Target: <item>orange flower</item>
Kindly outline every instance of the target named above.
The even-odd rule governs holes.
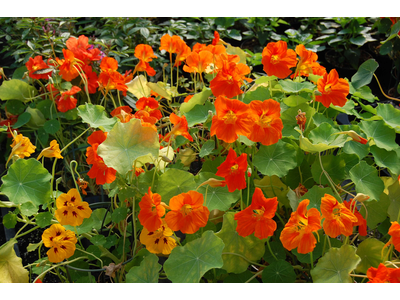
[[[46,87],[47,91],[51,93],[49,94],[52,95],[52,98],[49,99],[54,99],[60,92],[59,90],[55,88],[53,84],[48,84]]]
[[[147,111],[143,110],[139,110],[133,115],[135,119],[140,119],[141,121],[142,126],[152,127],[155,131],[157,131],[157,127],[154,125],[158,120],[154,117],[150,116],[150,115]]]
[[[62,49],[64,55],[64,59],[60,60],[61,59],[56,58],[57,63],[60,65],[59,68],[59,73],[62,77],[64,80],[69,81],[73,80],[75,78],[80,74],[75,66],[79,64],[72,51],[71,51],[67,49]]]
[[[251,116],[254,122],[253,128],[247,136],[251,140],[255,142],[259,142],[266,146],[274,144],[278,142],[282,138],[282,134],[283,124],[280,118],[280,105],[277,101],[270,99],[263,101],[254,100],[250,102]]]
[[[253,195],[251,205],[244,210],[240,212],[236,213],[234,219],[237,220],[237,226],[236,230],[240,236],[245,237],[253,233],[254,231],[254,236],[260,239],[264,239],[269,237],[273,235],[277,227],[276,221],[272,220],[274,216],[277,209],[278,204],[277,197],[271,198],[265,198],[261,189],[257,187]]]
[[[11,158],[16,154],[19,158],[23,158],[28,157],[33,153],[35,152],[36,146],[33,146],[33,145],[28,137],[25,137],[21,134],[15,135],[11,130],[11,133],[13,137],[13,142],[10,146],[12,149],[9,157],[6,163],[6,167]]]
[[[345,79],[339,78],[337,71],[334,69],[332,69],[329,74],[327,73],[324,74],[323,78],[318,79],[317,86],[318,86],[318,90],[321,94],[321,96],[316,95],[316,101],[321,102],[325,107],[329,107],[331,104],[342,107],[346,104],[347,100],[346,96],[349,94],[349,83]]]
[[[162,224],[157,230],[150,232],[144,227],[141,233],[140,238],[140,242],[145,245],[147,250],[152,253],[158,254],[169,255],[173,249],[177,246],[175,239],[171,236],[173,235],[173,231],[169,228],[165,220],[162,220]]]
[[[353,223],[353,226],[359,226],[358,228],[360,236],[367,236],[367,222],[364,218],[359,212],[357,207],[354,207],[356,202],[357,201],[353,201],[353,199],[349,199],[349,201],[344,201],[343,204],[347,207],[345,208],[349,209],[352,213],[354,209],[354,213],[353,213],[357,219],[357,222]]]
[[[218,32],[216,31],[214,31],[214,39],[212,41],[212,45],[217,45],[220,39],[220,36]]]
[[[391,223],[391,227],[389,229],[388,233],[391,237],[391,241],[393,244],[396,250],[400,252],[400,224],[396,221],[395,221]]]
[[[49,69],[49,66],[43,61],[42,56],[37,56],[34,58],[30,57],[27,63],[25,64],[29,72],[28,74],[30,78],[37,79],[48,79],[48,76],[51,76],[52,72],[51,69],[49,72],[42,74],[33,74],[37,71],[45,69]]]
[[[185,116],[179,117],[175,114],[171,113],[169,117],[171,123],[175,125],[174,126],[170,132],[165,136],[164,140],[168,142],[171,135],[175,135],[176,136],[181,135],[191,141],[193,141],[193,139],[189,133],[188,130],[188,124]]]
[[[83,195],[87,195],[86,189],[88,185],[88,182],[83,179],[79,177],[77,180],[77,183]]]
[[[184,102],[185,103],[189,102],[189,100],[195,95],[189,95],[185,97]]]
[[[199,53],[201,51],[206,49],[206,45],[204,44],[196,43],[192,48],[192,52],[196,52]]]
[[[116,117],[122,122],[120,123],[125,123],[129,122],[132,118],[134,118],[133,114],[131,114],[132,110],[129,106],[122,106],[115,108],[111,113],[110,112],[111,116]]]
[[[105,90],[106,95],[110,90],[116,89],[122,91],[124,96],[126,96],[126,91],[127,93],[128,88],[125,83],[125,79],[123,75],[116,71],[112,71],[114,72],[101,72],[98,79],[100,90]]]
[[[263,49],[262,56],[262,62],[264,69],[268,76],[275,76],[282,79],[287,77],[292,72],[289,68],[295,67],[297,63],[296,53],[292,50],[287,48],[287,43],[283,41],[279,41],[277,42],[271,42]]]
[[[235,151],[231,147],[225,161],[217,168],[218,170],[216,173],[217,176],[224,177],[226,184],[228,187],[229,192],[233,192],[237,189],[241,190],[242,189],[246,188],[246,183],[245,174],[247,170],[247,154],[245,153],[241,154],[238,158]]]
[[[356,223],[358,220],[356,216],[343,204],[338,202],[336,198],[326,193],[321,200],[321,208],[322,218],[325,218],[323,225],[324,230],[327,235],[335,239],[338,235],[342,234],[346,236],[350,236],[353,232],[353,223]]]
[[[297,65],[297,67],[295,73],[290,77],[305,76],[309,76],[309,74],[313,74],[313,67],[317,69],[317,65],[320,66],[317,62],[318,56],[315,52],[307,50],[303,44],[299,44],[301,45],[296,46],[296,52],[300,57],[300,59]]]
[[[175,41],[169,34],[166,34],[161,37],[161,38],[159,50],[164,50],[170,53],[176,53],[177,51],[176,39]]]
[[[190,192],[180,194],[171,198],[169,204],[171,211],[168,212],[165,218],[165,220],[168,225],[174,232],[179,230],[183,233],[192,234],[198,231],[200,227],[206,226],[208,219],[210,213],[207,207],[203,206],[204,199],[202,194],[196,191],[188,191]]]
[[[140,44],[136,46],[134,56],[138,58],[139,59],[139,63],[136,67],[136,71],[145,71],[149,76],[153,76],[157,73],[155,71],[149,64],[152,60],[152,58],[156,58],[158,57],[154,55],[153,49],[148,45],[144,44]]]
[[[370,267],[367,271],[367,276],[369,280],[368,283],[400,283],[400,269],[388,268],[382,263],[380,263],[378,267],[379,268]]]
[[[140,211],[138,217],[141,224],[150,232],[155,231],[161,226],[162,222],[161,218],[165,213],[165,209],[161,202],[161,197],[159,194],[151,192],[151,187],[149,187],[148,192],[144,195],[139,203]]]
[[[38,161],[42,156],[47,157],[49,158],[54,157],[61,159],[63,159],[62,155],[61,157],[61,152],[59,148],[59,145],[56,140],[52,140],[50,144],[50,147],[43,149],[37,158]]]
[[[87,202],[82,201],[81,197],[77,189],[70,189],[67,193],[63,193],[56,199],[56,203],[57,209],[55,213],[55,216],[62,226],[63,225],[78,226],[82,224],[83,220],[90,217],[92,212]]]
[[[280,238],[283,245],[286,249],[290,251],[297,247],[297,251],[302,254],[306,254],[313,251],[316,245],[316,239],[312,232],[318,231],[321,227],[321,216],[319,211],[315,208],[307,209],[310,200],[304,198],[299,204],[296,211],[292,213],[290,218],[288,222],[285,226],[281,233]]]
[[[99,130],[92,133],[88,138],[88,143],[92,146],[87,148],[86,152],[87,160],[86,160],[88,164],[92,164],[91,168],[87,174],[90,178],[95,179],[97,184],[100,185],[107,183],[111,183],[115,180],[116,176],[116,170],[112,168],[106,166],[103,160],[97,153],[97,149],[100,144],[105,141],[108,134],[100,130]]]
[[[100,53],[100,49],[94,48],[90,49],[92,45],[88,44],[89,38],[83,35],[81,35],[77,40],[75,37],[71,37],[67,40],[66,44],[67,48],[73,52],[75,57],[80,60],[84,62],[85,64],[89,64],[92,61],[96,61],[101,59]]]
[[[161,111],[157,108],[159,108],[159,102],[155,99],[151,97],[141,97],[136,103],[136,108],[139,110],[144,110],[149,113],[150,116],[155,118],[159,121],[162,117]]]
[[[249,106],[241,101],[234,99],[229,99],[224,96],[218,96],[215,102],[216,115],[212,119],[212,123],[210,132],[212,136],[217,135],[218,139],[225,141],[227,143],[232,143],[238,139],[238,135],[242,135],[246,136],[250,133],[253,123],[249,115]]]
[[[192,52],[186,59],[186,65],[182,67],[184,71],[190,73],[203,73],[209,64],[213,62],[213,57],[212,53],[206,50],[203,50],[198,53],[196,52]]]
[[[186,59],[191,53],[191,51],[190,47],[186,45],[186,44],[183,40],[179,38],[180,39],[176,40],[176,52],[177,56],[176,57],[174,67],[176,66],[180,66],[180,63]]]
[[[51,227],[45,230],[42,235],[42,239],[45,246],[52,249],[47,251],[47,255],[50,262],[57,263],[62,261],[67,258],[71,257],[74,253],[76,248],[77,239],[74,232],[70,230],[66,230],[62,225],[58,224],[52,224]]]
[[[344,131],[339,133],[342,134],[346,134],[350,136],[353,140],[354,141],[358,142],[362,144],[366,144],[368,141],[368,140],[364,138],[355,132],[356,131],[351,130],[349,131]]]
[[[100,67],[100,68],[103,72],[107,72],[112,73],[113,71],[117,71],[118,67],[118,63],[114,58],[110,57],[104,57],[101,62]]]
[[[233,62],[224,61],[222,68],[218,70],[217,76],[210,82],[210,88],[213,94],[217,97],[222,95],[231,98],[243,93],[240,87],[244,84],[244,80],[249,82],[253,81],[249,78],[247,78],[244,76],[250,73],[250,69],[247,65],[243,64],[237,64]]]
[[[138,168],[136,166],[135,171],[135,176],[138,177],[141,173],[145,173],[145,172],[142,167]]]
[[[82,68],[84,72],[84,73],[81,75],[85,77],[88,83],[88,92],[91,94],[96,93],[99,85],[98,84],[98,78],[97,73],[93,71],[91,66],[87,65],[86,65]]]
[[[73,97],[76,94],[82,90],[78,86],[73,86],[70,91],[63,92],[59,98],[55,100],[57,107],[58,111],[62,112],[66,112],[70,110],[75,108],[77,104],[77,99]]]

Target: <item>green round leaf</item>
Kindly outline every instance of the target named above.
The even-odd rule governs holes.
[[[288,171],[296,167],[297,165],[296,154],[296,150],[294,146],[279,139],[278,143],[268,146],[262,145],[257,153],[254,157],[253,163],[263,175],[271,176],[276,175],[280,177],[287,175]]]
[[[99,105],[95,105],[87,103],[84,105],[80,105],[77,109],[78,114],[82,119],[82,121],[89,124],[93,128],[99,128],[104,131],[109,132],[113,127],[117,120],[116,118],[108,118],[104,107]]]
[[[128,172],[133,169],[134,161],[138,158],[149,154],[156,158],[159,156],[159,144],[157,132],[150,127],[144,127],[139,119],[132,119],[126,123],[117,122],[113,128],[108,134],[106,140],[98,146],[98,155],[102,157],[106,165],[115,169],[119,174],[124,175]]]
[[[386,125],[385,121],[381,120],[377,120],[373,121],[361,121],[360,128],[364,131],[368,138],[368,139],[372,139],[379,148],[383,148],[389,151],[397,149],[399,146],[395,143],[396,134],[395,130]],[[371,140],[370,143],[371,146]]]
[[[201,238],[188,243],[182,247],[175,247],[167,260],[164,264],[164,269],[167,276],[173,283],[195,283],[199,282],[202,276],[209,270],[215,268],[221,268],[223,264],[222,255],[222,251],[224,247],[224,242],[211,231],[207,231],[203,233],[202,238]]]
[[[394,129],[395,129],[396,133],[400,133],[400,110],[396,109],[392,104],[385,104],[379,103],[376,109],[377,113],[377,115],[381,117],[385,122],[387,125]]]
[[[338,155],[328,154],[330,155],[325,155],[321,157],[322,165],[324,169],[329,175],[332,180],[338,185],[345,177],[345,170],[346,162],[342,156]],[[326,176],[321,167],[321,164],[318,157],[314,162],[311,167],[311,171],[315,182],[322,185],[329,185],[329,182]]]
[[[235,203],[240,197],[240,193],[241,192],[237,191],[230,193],[227,187],[218,187],[214,188],[207,185],[205,185],[197,189],[198,192],[202,193],[205,201],[204,205],[208,208],[210,212],[215,209],[222,211],[226,211],[231,207],[232,203]],[[195,178],[196,185],[198,186],[202,183],[211,178],[222,179],[212,173],[206,172],[200,172]]]
[[[264,247],[265,240],[261,240],[252,234],[246,237],[242,237],[236,232],[237,223],[234,219],[234,213],[231,212],[224,214],[222,228],[216,235],[221,238],[225,245],[222,252],[228,252],[234,254],[226,254],[222,255],[223,260],[223,264],[222,268],[231,273],[241,273],[245,271],[250,264],[248,260],[253,261],[258,261],[264,255],[265,249],[265,245]],[[247,260],[241,257],[237,255],[245,256]]]
[[[91,238],[90,241],[93,245],[97,246],[101,246],[105,244],[106,242],[106,237],[102,235],[98,234],[100,235],[96,235]]]
[[[214,151],[215,145],[215,141],[213,140],[209,140],[205,143],[204,143],[200,151],[199,156],[202,158],[208,155]]]
[[[136,266],[132,267],[126,275],[126,283],[158,283],[159,273],[161,266],[158,262],[158,257],[154,254],[150,254],[145,256],[143,260],[140,265],[141,266]]]
[[[299,200],[299,204],[302,200],[307,199],[311,200],[308,206],[308,209],[313,208],[317,208],[320,212],[321,198],[326,194],[328,194],[334,196],[335,198],[337,197],[330,187],[326,187],[328,188],[322,188],[317,185],[316,185],[309,189]],[[293,210],[297,209],[298,204],[297,203],[296,208],[293,208]]]
[[[350,245],[344,245],[339,248],[332,248],[321,258],[319,260],[315,268],[311,270],[311,275],[314,283],[350,283],[354,282],[349,273],[355,269],[361,260],[360,258],[356,253],[356,248]]]
[[[53,135],[59,130],[61,126],[58,120],[53,119],[45,122],[43,127],[46,132]]]
[[[382,250],[384,246],[384,243],[374,238],[368,238],[360,243],[357,250],[357,254],[361,259],[361,263],[357,266],[356,271],[358,273],[362,273],[366,274],[368,269],[371,267],[378,268],[379,264],[383,262],[381,255]]]
[[[362,193],[370,196],[370,200],[374,199],[379,200],[380,196],[384,190],[384,184],[382,180],[378,175],[377,170],[373,167],[369,165],[364,161],[361,161],[356,165],[349,171],[350,179],[354,182],[357,193]]]
[[[31,115],[31,117],[28,123],[27,122],[27,126],[33,129],[37,129],[41,127],[46,121],[43,114],[42,115],[41,111],[36,108],[31,108],[29,105],[25,111]]]
[[[127,208],[125,207],[119,207],[115,209],[112,214],[111,219],[114,223],[118,223],[126,219],[127,215]]]
[[[286,92],[293,93],[297,93],[303,90],[308,90],[313,91],[316,87],[315,85],[310,82],[304,81],[306,82],[299,83],[301,82],[295,82],[291,80],[287,79],[288,80],[279,80],[279,83],[284,91]]]
[[[50,187],[51,174],[42,166],[42,164],[35,159],[31,158],[32,159],[20,159],[13,163],[9,169],[7,174],[2,178],[3,184],[0,189],[9,199],[12,203],[19,204],[30,203],[36,207],[46,202],[50,197],[51,190]]]
[[[53,218],[53,214],[52,214],[49,212],[41,212],[43,213],[39,213],[36,217],[36,221],[37,225],[41,228],[44,228],[51,225],[51,222]]]
[[[211,89],[207,88],[203,88],[203,90],[199,93],[195,94],[188,102],[184,103],[181,104],[180,111],[186,114],[187,113],[195,107],[195,105],[203,105],[206,101],[212,94]]]
[[[18,116],[18,118],[17,122],[13,125],[12,126],[13,129],[16,129],[21,127],[29,122],[31,118],[31,114],[27,112],[25,112]]]
[[[400,184],[399,186],[397,179],[393,184],[388,187],[388,195],[390,205],[389,206],[387,210],[387,213],[390,217],[390,221],[397,221],[398,216],[400,208]],[[387,194],[382,194],[383,197]]]
[[[55,117],[57,113],[55,106],[52,100],[46,99],[48,100],[43,100],[37,103],[36,108],[40,110],[46,119],[50,119],[52,116]]]
[[[0,100],[19,100],[25,102],[27,102],[38,94],[38,91],[34,87],[23,81],[18,79],[13,79],[9,80],[4,80],[0,88]]]
[[[368,201],[364,202],[368,212],[374,212],[372,213],[368,213],[367,217],[365,210],[363,206],[361,207],[360,212],[366,218],[367,222],[367,226],[371,229],[375,229],[379,223],[383,222],[388,216],[388,209],[392,202],[392,201],[396,201],[395,198],[390,199],[389,196],[384,193],[381,193],[379,201],[375,200]],[[395,209],[392,214],[393,216],[397,213]]]
[[[23,102],[16,100],[8,100],[6,104],[6,106],[7,112],[8,112],[14,115],[18,115],[22,114],[25,108],[25,106],[23,103]]]
[[[263,270],[262,277],[262,281],[265,283],[294,283],[296,279],[296,274],[294,271],[293,266],[289,263],[283,260],[279,260],[274,262],[273,262]]]
[[[158,183],[157,192],[161,195],[162,201],[168,204],[171,198],[179,194],[187,192],[191,190],[196,190],[197,186],[194,180],[194,176],[189,172],[177,169],[167,169],[166,172],[161,175],[158,179]]]
[[[203,123],[208,119],[210,109],[214,114],[215,112],[215,106],[211,103],[208,101],[203,105],[196,104],[191,110],[186,113],[185,114],[188,124],[189,127],[191,127],[198,124]]]
[[[398,156],[396,152],[394,151],[388,151],[384,149],[379,148],[374,145],[372,146],[371,146],[370,150],[373,155],[375,162],[379,167],[384,168],[388,168],[392,173],[396,174],[400,174],[400,161]]]
[[[371,81],[374,73],[378,67],[379,66],[377,62],[373,59],[370,59],[361,64],[357,72],[352,76],[351,81],[351,82],[353,86],[356,90],[363,86],[368,85]]]
[[[286,256],[286,254],[285,249],[280,241],[271,241],[273,242],[269,242],[271,248],[271,252],[269,249],[267,245],[265,245],[265,252],[263,257],[265,261],[269,263],[270,264],[279,260],[285,260]],[[276,260],[271,253],[272,252],[275,256],[278,259]]]
[[[47,145],[49,138],[49,134],[45,131],[46,130],[42,127],[37,130],[37,134],[38,138],[43,145]]]
[[[10,212],[8,212],[3,218],[3,225],[7,228],[9,229],[14,228],[17,223],[17,217],[14,213]]]

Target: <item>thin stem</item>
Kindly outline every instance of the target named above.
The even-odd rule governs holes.
[[[276,256],[275,255],[272,250],[269,242],[270,238],[269,236],[267,240],[267,245],[270,252],[272,256],[273,256],[275,260],[278,260]]]
[[[262,274],[263,270],[260,271],[255,274],[255,275],[248,279],[245,283],[249,283],[250,282],[255,278],[261,274]]]
[[[222,255],[234,255],[238,256],[242,258],[251,264],[256,265],[261,267],[265,267],[266,266],[252,261],[250,260],[246,257],[242,255],[237,253],[227,252],[223,252]]]
[[[66,262],[55,265],[46,270],[37,276],[33,282],[34,284],[39,278],[43,278],[45,274],[49,272],[55,268],[56,268],[63,265],[67,265],[79,260],[86,258],[84,257],[79,257],[75,259],[70,261],[66,261]]]

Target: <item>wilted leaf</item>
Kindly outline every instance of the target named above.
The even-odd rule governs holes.
[[[12,238],[11,240],[4,244],[0,248],[0,283],[28,283],[29,279],[29,272],[23,267],[21,258],[17,256],[14,250],[14,245],[18,241]]]

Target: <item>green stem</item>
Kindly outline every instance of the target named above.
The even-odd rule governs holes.
[[[16,234],[14,238],[17,239],[36,230],[37,229],[41,227],[38,226],[36,226],[27,231],[21,234],[18,234],[21,230]],[[27,225],[29,224],[25,224],[25,226]]]
[[[249,283],[250,282],[255,278],[261,274],[262,274],[263,270],[260,271],[255,274],[255,275],[248,279],[245,283]]]
[[[90,128],[89,126],[85,131],[84,131],[72,141],[68,144],[60,151],[61,153],[66,149],[77,140],[87,132]]]
[[[238,256],[242,258],[251,264],[254,265],[262,267],[264,267],[266,266],[252,261],[250,260],[246,257],[240,254],[231,252],[223,252],[222,255],[233,255]]]
[[[311,269],[315,268],[314,267],[314,263],[313,265],[314,262],[313,257],[313,252],[310,252],[310,257]]]
[[[269,242],[270,238],[269,236],[267,240],[267,245],[270,252],[272,256],[273,256],[275,260],[278,260],[276,256],[275,255],[272,250]]]
[[[70,261],[66,261],[66,262],[55,265],[46,270],[37,276],[35,280],[32,282],[35,283],[39,278],[43,278],[45,274],[58,267],[63,265],[67,265],[79,260],[86,258],[84,257],[79,257],[75,259]]]

